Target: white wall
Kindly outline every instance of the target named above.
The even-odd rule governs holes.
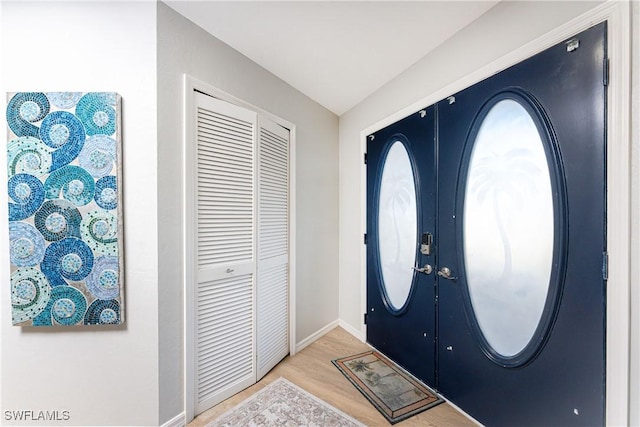
[[[632,258],[631,281],[633,285],[631,291],[631,357],[630,376],[631,380],[630,399],[630,426],[640,426],[640,118],[640,2],[634,1],[632,5],[632,70],[636,70],[632,74],[632,117],[637,118],[632,124],[632,203],[631,210],[634,214],[632,222],[632,246],[631,250]]]
[[[340,318],[351,330],[360,331],[362,323],[360,253],[362,246],[362,232],[365,227],[359,214],[362,195],[360,191],[361,157],[360,132],[399,111],[451,84],[589,10],[601,2],[519,2],[502,2],[373,94],[360,104],[340,117],[339,171],[340,175]],[[638,98],[639,83],[638,60],[636,55],[635,72],[635,99],[633,148],[634,152],[632,190],[634,195],[632,251],[632,316],[631,417],[632,425],[640,425],[640,391],[639,354],[640,324],[638,318],[640,309],[638,260],[640,256],[640,218],[638,197],[640,193],[639,165],[640,161],[638,120],[640,108]],[[638,3],[632,2],[635,11],[634,32],[635,42],[634,54],[639,55]]]
[[[158,425],[158,300],[156,128],[156,5],[151,2],[34,3],[2,1],[1,44],[0,108],[4,117],[6,91],[116,91],[123,96],[123,157],[125,221],[125,297],[126,325],[115,328],[81,328],[75,329],[25,328],[11,326],[8,243],[7,190],[0,191],[0,305],[1,389],[0,414],[3,425]],[[6,420],[5,410],[69,411],[70,422],[43,421],[22,423]],[[0,176],[7,177],[5,148],[0,150]],[[2,147],[7,146],[4,124],[0,130]]]
[[[161,422],[177,414],[181,382],[183,314],[182,215],[181,201],[183,181],[182,158],[182,120],[183,77],[185,73],[280,117],[296,125],[296,196],[297,238],[296,343],[301,341],[338,318],[338,117],[203,30],[161,2],[158,6],[158,113],[159,211],[160,343],[160,394]]]

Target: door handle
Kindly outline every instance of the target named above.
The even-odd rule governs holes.
[[[458,279],[457,277],[451,276],[451,270],[447,267],[442,267],[437,273],[437,274],[445,279],[454,281]]]
[[[418,272],[423,273],[429,275],[433,271],[433,267],[429,264],[425,264],[424,267],[420,268],[416,266],[412,267],[412,269]]]

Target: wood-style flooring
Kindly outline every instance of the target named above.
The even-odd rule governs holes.
[[[369,347],[339,327],[334,329],[292,357],[287,357],[255,385],[241,392],[199,415],[187,427],[202,427],[278,378],[283,377],[328,403],[369,426],[391,426],[386,420],[336,368],[331,362],[334,359],[369,350]],[[395,426],[405,427],[452,426],[458,427],[477,425],[446,402],[437,406],[399,423]]]

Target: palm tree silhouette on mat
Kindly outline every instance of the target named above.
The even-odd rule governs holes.
[[[359,359],[354,361],[347,363],[350,368],[354,371],[357,372],[361,372],[370,371],[371,369],[368,365],[368,363],[361,359]]]

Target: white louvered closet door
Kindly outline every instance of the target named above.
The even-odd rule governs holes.
[[[256,184],[255,163],[257,117],[256,113],[204,95],[195,93],[196,114],[197,168],[196,174],[197,214],[196,252],[197,280],[195,292],[196,323],[195,328],[195,414],[207,409],[256,382],[255,316],[256,244],[255,222],[256,208]]]
[[[259,380],[289,353],[288,313],[289,287],[289,131],[272,121],[259,116],[258,169],[258,261],[257,304],[257,375]]]

